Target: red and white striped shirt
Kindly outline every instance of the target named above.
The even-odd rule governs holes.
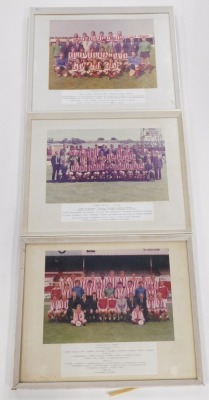
[[[84,319],[84,313],[85,312],[81,311],[80,312],[74,311],[73,316],[73,320],[74,322],[81,321],[81,323]]]
[[[100,36],[97,36],[97,41],[100,42],[103,40],[106,40],[106,36],[102,35],[98,35]]]
[[[93,58],[98,58],[99,52],[88,52],[87,54],[87,58],[90,60],[95,59]]]
[[[69,284],[70,290],[72,287],[73,283],[71,277],[67,277],[67,281],[65,281]]]
[[[155,299],[156,295],[156,290],[152,288],[147,288],[147,297],[149,297],[149,295],[152,295]]]
[[[124,36],[122,35],[115,35],[114,37],[115,41],[119,42],[124,39]]]
[[[97,165],[95,164],[89,164],[88,167],[88,171],[97,171]]]
[[[71,297],[71,290],[69,289],[67,290],[63,289],[62,292],[62,296],[65,296],[67,300],[68,299]]]
[[[156,302],[156,307],[160,310],[164,310],[165,308],[164,302],[163,299],[158,299],[157,297]]]
[[[78,156],[78,151],[76,150],[70,150],[69,153],[70,157],[77,156]]]
[[[85,156],[81,156],[80,159],[81,164],[83,161],[83,163],[87,163],[87,157]]]
[[[117,53],[117,59],[119,60],[123,60],[124,61],[128,59],[128,54],[126,53]]]
[[[99,52],[98,54],[98,58],[103,61],[108,57],[108,52]]]
[[[73,61],[77,58],[76,53],[77,52],[70,52],[69,51],[68,60],[72,62]]]
[[[80,165],[79,168],[79,172],[86,172],[88,169],[87,164],[82,164],[84,165]]]
[[[67,310],[68,308],[68,300],[60,300],[60,309],[62,309]]]
[[[108,35],[106,39],[107,41],[108,42],[113,41],[115,38],[115,36],[111,35],[112,36]]]
[[[101,288],[103,289],[104,292],[105,287],[106,289],[107,283],[107,279],[106,278],[102,279],[100,278],[96,281],[98,282],[101,284]]]
[[[64,278],[62,277],[60,277],[59,282],[60,289],[63,290],[64,286],[65,283],[66,285],[66,282],[64,282]]]
[[[87,54],[83,52],[79,53],[81,55],[77,56],[83,61],[86,61],[87,59]]]
[[[127,286],[126,289],[126,295],[128,298],[131,293],[134,294],[135,292],[134,286],[133,285],[131,286]]]
[[[94,71],[99,71],[101,68],[101,63],[99,62],[95,63],[91,63],[89,69],[89,70],[93,72]]]
[[[70,169],[73,173],[74,172],[79,170],[79,164],[73,164],[75,165],[71,165]]]
[[[104,170],[105,168],[105,164],[101,162],[102,163],[98,163],[96,164],[97,166],[97,170]]]
[[[122,295],[122,297],[126,297],[126,289],[124,288],[116,288],[115,291],[115,298],[117,298],[117,299],[121,297]]]
[[[109,283],[111,283],[113,288],[116,288],[117,284],[117,277],[115,276],[107,276],[106,280],[107,278],[107,283],[111,282]]]
[[[129,280],[132,280],[132,282],[134,289],[138,288],[138,283],[141,279],[141,277],[137,277],[134,279],[130,278]]]
[[[50,305],[50,310],[52,311],[56,311],[60,309],[60,301],[58,300],[54,301],[52,301]]]
[[[96,289],[96,295],[97,299],[101,298],[103,293],[104,293],[104,289],[100,288],[102,289]]]
[[[143,320],[144,320],[144,317],[142,311],[140,310],[136,311],[138,310],[133,310],[132,313],[132,320],[136,321]]]
[[[156,279],[154,280],[148,277],[147,279],[147,283],[148,285],[152,285],[152,288],[156,290],[158,289],[159,283]]]
[[[94,291],[94,287],[93,286],[89,286],[87,285],[85,289],[85,292],[86,296],[92,296],[92,295]]]
[[[152,310],[156,309],[156,303],[155,299],[150,300],[149,298],[147,301],[147,306],[148,310],[152,311]]]
[[[86,283],[86,278],[82,279],[80,279],[80,286],[85,290],[87,282]]]
[[[72,70],[75,72],[79,72],[79,73],[83,71],[84,70],[84,66],[83,63],[76,63],[76,61],[73,65]]]
[[[94,147],[96,148],[92,149],[92,151],[95,157],[97,157],[99,153],[99,151],[100,151],[98,147]]]
[[[123,277],[119,276],[117,280],[117,284],[120,283],[122,283],[122,286],[125,287],[127,286],[128,278],[124,276]]]

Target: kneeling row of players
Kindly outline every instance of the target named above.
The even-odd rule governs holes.
[[[83,182],[92,181],[90,182],[97,181],[128,181],[132,180],[137,181],[146,181],[155,180],[155,173],[154,168],[151,164],[150,170],[145,171],[141,171],[135,170],[136,171],[126,170],[122,170],[118,171],[114,170],[104,171],[96,171],[92,172],[88,171],[84,172],[73,172],[65,167],[60,170],[58,174],[57,180],[61,182]]]
[[[92,301],[87,301],[86,298],[79,301],[78,298],[74,305],[73,303],[70,307],[66,298],[62,298],[62,300],[57,300],[56,296],[54,296],[51,302],[50,309],[48,312],[48,322],[64,321],[69,322],[74,326],[86,325],[87,322],[99,322],[122,321],[131,322],[134,324],[142,325],[149,320],[161,321],[162,320],[166,321],[169,319],[167,307],[163,300],[164,299],[153,299],[149,300],[147,305],[145,304],[140,305],[135,302],[131,304],[127,303],[126,299],[124,298],[115,299],[113,294],[110,298],[103,296],[97,300],[96,296],[93,295]]]

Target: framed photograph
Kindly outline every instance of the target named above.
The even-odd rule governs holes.
[[[149,114],[145,113],[131,112],[127,113],[110,113],[50,114],[29,115],[26,155],[26,170],[23,235],[27,235],[68,233],[69,234],[101,234],[118,232],[122,233],[157,232],[184,232],[190,230],[190,224],[185,161],[181,117],[178,112]]]
[[[89,8],[39,8],[31,9],[29,58],[29,81],[28,112],[37,112],[85,110],[93,111],[132,110],[168,110],[180,108],[177,68],[177,59],[175,47],[172,7],[116,8]]]
[[[125,385],[194,384],[202,381],[200,346],[198,331],[198,318],[196,312],[195,288],[191,257],[191,241],[184,234],[179,241],[174,236],[170,241],[152,237],[118,237],[89,238],[88,242],[80,238],[41,238],[23,240],[23,256],[21,272],[21,280],[23,299],[23,315],[18,314],[17,346],[14,379],[14,388],[62,387],[98,387],[105,384],[106,387],[120,387]]]

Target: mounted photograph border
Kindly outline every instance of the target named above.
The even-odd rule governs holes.
[[[13,389],[63,388],[90,387],[102,387],[105,383],[105,388],[120,387],[194,385],[203,384],[203,375],[201,357],[201,349],[196,289],[195,268],[193,260],[192,241],[190,235],[172,235],[168,238],[165,234],[159,237],[147,235],[141,236],[119,236],[112,238],[105,236],[101,239],[89,236],[89,241],[84,238],[67,237],[63,238],[59,237],[55,238],[48,237],[42,238],[24,238],[21,242],[21,256],[17,306],[18,310],[16,338],[15,361],[13,383]],[[60,356],[63,351],[62,345],[43,345],[43,313],[43,300],[39,296],[43,298],[44,288],[45,250],[54,250],[103,249],[108,249],[112,255],[120,248],[129,250],[138,249],[153,251],[158,251],[161,247],[169,250],[173,305],[175,342],[149,342],[157,358],[157,366],[158,376],[154,373],[153,377],[142,376],[126,379],[126,375],[109,379],[104,372],[99,373],[100,379],[83,379],[60,378],[61,361]],[[53,364],[53,368],[56,363],[50,361],[53,348],[58,366],[57,370],[52,373],[51,377],[47,376],[47,362]],[[190,363],[183,361],[181,354],[184,358],[185,351],[190,359]],[[180,307],[181,301],[184,302],[185,307]],[[35,280],[31,286],[31,278]],[[185,309],[187,313],[187,319],[184,314]],[[143,329],[142,326],[135,329]],[[127,361],[131,363],[131,357]],[[165,362],[166,368],[162,367]],[[179,322],[183,324],[184,330]],[[132,346],[130,341],[130,351]],[[37,348],[42,351],[37,352]]]
[[[35,8],[30,10],[30,28],[29,51],[28,74],[28,93],[27,112],[74,111],[78,111],[87,109],[90,111],[99,111],[104,110],[109,111],[138,109],[136,110],[176,109],[180,109],[180,96],[178,78],[177,55],[175,41],[175,34],[173,10],[172,7],[127,7],[118,8],[116,7],[98,9],[93,7],[79,8]],[[89,20],[97,21],[104,18],[105,14],[108,19],[120,18],[124,19],[146,17],[155,19],[158,15],[160,19],[165,17],[165,30],[160,31],[163,25],[161,20],[156,26],[156,35],[159,36],[156,40],[158,49],[156,71],[159,90],[150,88],[146,90],[146,82],[140,89],[140,78],[134,80],[134,85],[139,85],[139,89],[130,89],[134,86],[132,81],[129,89],[129,83],[127,83],[127,90],[123,90],[124,86],[120,86],[120,78],[107,81],[107,90],[103,90],[104,86],[101,82],[109,78],[102,78],[91,86],[91,79],[95,80],[96,78],[83,78],[81,86],[76,89],[76,85],[74,81],[72,86],[75,90],[63,90],[64,84],[60,86],[59,81],[55,84],[56,90],[48,91],[48,79],[49,63],[48,59],[49,45],[49,28],[50,18],[53,20],[66,20],[67,16],[72,20],[79,21],[79,18]],[[86,85],[87,81],[88,97],[82,88]],[[95,87],[98,87],[99,97],[96,92]],[[137,36],[134,31],[132,36]],[[78,34],[82,35],[79,30]],[[146,80],[150,77],[147,75]],[[123,93],[127,92],[127,96]],[[106,104],[111,104],[111,107]]]
[[[78,235],[103,234],[107,231],[112,235],[116,232],[131,233],[155,233],[190,232],[191,228],[184,143],[181,113],[177,111],[170,112],[153,112],[151,116],[149,112],[104,113],[36,114],[28,114],[25,151],[25,172],[23,214],[23,236],[43,235],[72,234]],[[46,184],[46,156],[47,132],[63,131],[66,136],[71,131],[89,132],[94,131],[99,134],[100,130],[106,127],[106,131],[111,128],[120,135],[120,130],[126,133],[126,128],[129,133],[140,128],[157,128],[162,126],[166,140],[168,157],[165,165],[167,169],[167,183],[168,197],[160,201],[159,193],[161,181],[149,182],[134,181],[88,182],[68,183],[70,182],[58,183],[50,181]],[[63,199],[46,203],[46,189],[52,197],[64,191]],[[78,191],[80,197],[78,202],[71,200],[71,203],[66,200],[73,189],[74,199]],[[140,196],[140,185],[143,185],[145,196],[138,200],[137,190]],[[107,214],[102,221],[100,213],[106,210]],[[101,199],[97,202],[95,193],[99,193]],[[47,171],[51,170],[49,157]],[[125,190],[127,198],[125,200],[122,196]],[[146,190],[152,190],[147,198]],[[125,215],[129,211],[129,220]],[[114,193],[118,195],[114,201]],[[112,209],[112,217],[108,216]],[[126,206],[131,208],[127,212]],[[91,198],[93,192],[95,199]],[[87,199],[82,203],[83,198]],[[119,187],[120,191],[115,189]]]

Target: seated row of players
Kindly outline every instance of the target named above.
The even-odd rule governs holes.
[[[64,160],[60,164],[52,165],[52,181],[56,180],[62,182],[77,182],[100,181],[128,181],[133,180],[138,181],[161,180],[162,175],[161,172],[162,166],[155,168],[153,164],[149,158],[145,164],[140,159],[138,163],[136,162],[112,162],[108,161],[101,163],[95,163],[85,164],[82,162],[79,164],[76,160],[69,163]]]
[[[50,309],[48,315],[49,321],[66,319],[74,324],[78,310],[80,311],[85,318],[81,318],[86,322],[95,321],[115,321],[120,320],[133,321],[135,313],[139,311],[140,320],[147,321],[152,318],[159,321],[163,318],[164,321],[168,320],[168,311],[167,306],[168,290],[162,281],[158,281],[153,275],[150,277],[143,277],[139,280],[132,273],[134,282],[130,279],[126,277],[123,271],[118,278],[112,275],[110,270],[109,281],[101,274],[100,280],[96,281],[94,286],[91,279],[82,279],[83,284],[77,279],[70,285],[64,278],[55,284],[51,292],[52,299]]]
[[[60,156],[56,150],[55,154],[51,157],[52,171],[52,180],[68,181],[107,180],[140,180],[161,179],[161,172],[163,165],[163,160],[161,152],[157,151],[148,152],[142,156],[134,146],[127,146],[123,147],[119,144],[117,148],[110,144],[110,148],[106,147],[98,148],[99,147],[83,149],[81,145],[81,150],[71,150],[66,153],[66,148],[60,149]]]
[[[147,70],[151,74],[153,67],[150,63],[149,55],[145,60],[140,57],[133,51],[130,56],[125,53],[118,55],[110,54],[106,52],[102,49],[101,53],[89,53],[87,54],[82,52],[78,54],[76,53],[70,53],[68,59],[66,59],[64,53],[60,53],[60,56],[56,60],[54,67],[55,73],[56,71],[58,77],[66,77],[71,76],[74,78],[80,78],[89,77],[100,78],[104,76],[108,77],[108,79],[118,78],[124,72],[128,72],[131,77],[137,78]]]
[[[168,314],[167,304],[163,298],[161,292],[157,292],[156,298],[150,294],[146,302],[143,293],[140,293],[136,299],[131,292],[128,299],[121,296],[116,300],[113,293],[109,298],[103,293],[98,300],[94,291],[91,299],[87,299],[86,293],[80,299],[74,291],[73,295],[68,301],[64,295],[61,300],[57,300],[57,296],[53,296],[48,313],[48,322],[57,321],[67,321],[74,325],[86,325],[87,322],[122,321],[130,322],[141,325],[151,320],[159,321],[163,320],[166,321],[169,319]]]

